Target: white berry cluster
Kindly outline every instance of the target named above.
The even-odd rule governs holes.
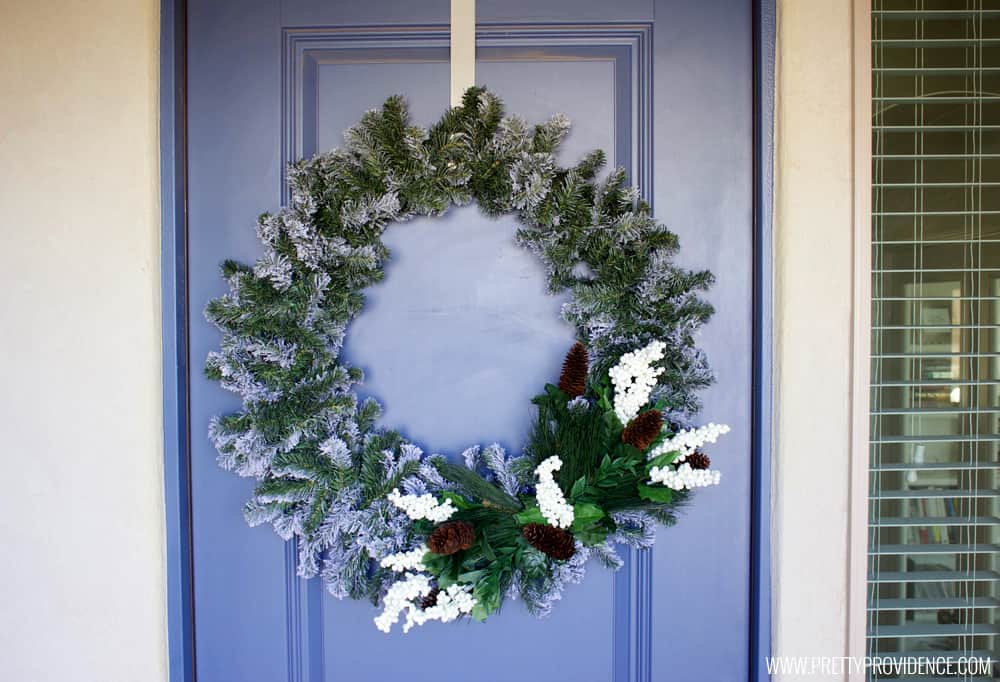
[[[550,525],[560,528],[567,528],[572,525],[574,518],[573,507],[567,503],[560,488],[552,474],[562,466],[562,460],[555,455],[548,458],[539,464],[535,471],[538,481],[536,488],[536,496],[540,512]]]
[[[384,568],[390,568],[395,572],[402,572],[410,570],[420,571],[425,569],[422,560],[428,550],[427,545],[422,545],[407,552],[401,552],[389,555],[383,558],[379,564]]]
[[[462,615],[471,613],[476,602],[472,594],[473,585],[455,583],[437,594],[435,605],[425,609],[416,608],[408,610],[406,622],[403,627],[405,633],[413,624],[421,625],[428,621],[435,620],[443,622],[449,622],[455,620]]]
[[[694,469],[687,463],[683,463],[675,470],[669,465],[662,467],[653,467],[650,471],[650,483],[660,483],[669,488],[676,490],[689,489],[720,484],[721,472],[708,469]]]
[[[665,343],[661,341],[653,341],[643,348],[623,354],[618,362],[608,373],[614,388],[614,412],[622,424],[628,424],[648,401],[653,388],[657,382],[659,375],[664,371],[662,367],[655,367],[651,365],[664,357]]]
[[[423,610],[418,602],[430,593],[433,589],[430,575],[423,573],[408,573],[405,577],[391,585],[384,598],[384,611],[373,620],[380,631],[389,633],[392,625],[398,622],[403,611],[406,616],[402,631],[406,633],[415,625],[421,625],[428,621],[435,620],[449,622],[471,612],[476,603],[471,593],[472,585],[454,584],[438,593],[435,605]]]
[[[431,494],[427,493],[420,495],[401,494],[397,488],[388,494],[387,499],[397,507],[404,511],[411,520],[417,520],[426,519],[436,523],[444,522],[452,516],[457,510],[450,499],[446,499],[443,503],[438,503],[437,498]]]
[[[383,612],[374,619],[376,627],[383,632],[388,633],[392,625],[399,621],[400,612],[408,611],[407,622],[404,626],[404,633],[411,626],[409,613],[417,607],[413,600],[421,599],[432,591],[430,575],[422,573],[409,573],[402,579],[392,584],[389,588],[383,600],[384,606]]]
[[[679,452],[678,456],[674,459],[674,463],[684,462],[687,456],[691,454],[706,444],[714,444],[720,436],[729,433],[730,427],[724,424],[710,423],[696,429],[683,429],[670,439],[659,444],[648,453],[648,460],[669,452]]]

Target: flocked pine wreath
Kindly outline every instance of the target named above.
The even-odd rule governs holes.
[[[619,168],[598,180],[605,154],[595,150],[569,169],[557,165],[554,154],[570,127],[564,115],[534,126],[504,112],[501,100],[483,88],[473,88],[429,130],[410,124],[404,100],[394,96],[345,133],[346,147],[290,165],[291,205],[259,219],[257,228],[265,253],[252,267],[227,260],[222,269],[231,291],[208,304],[206,315],[223,333],[220,350],[209,355],[206,374],[242,397],[242,411],[212,419],[210,433],[223,467],[259,482],[243,513],[251,525],[270,523],[283,539],[297,539],[300,576],[320,575],[332,595],[384,603],[376,624],[385,631],[405,615],[404,631],[428,620],[452,620],[467,614],[480,620],[497,610],[505,596],[521,598],[534,614],[547,614],[567,583],[580,581],[589,557],[619,568],[616,543],[645,549],[653,543],[655,523],[671,524],[692,488],[719,482],[700,446],[729,429],[715,424],[684,430],[699,408],[697,391],[711,382],[710,370],[693,337],[713,311],[698,295],[711,284],[711,274],[680,269],[673,262],[678,238],[655,220]],[[438,454],[428,455],[398,432],[378,427],[379,404],[356,397],[363,371],[342,361],[339,354],[350,322],[363,309],[365,288],[381,280],[388,251],[380,238],[387,225],[419,216],[435,216],[473,201],[490,217],[513,212],[521,222],[515,239],[544,262],[549,291],[571,294],[562,316],[575,327],[579,343],[570,349],[558,380],[534,399],[538,415],[522,453],[513,457],[497,444],[466,449],[459,465]]]

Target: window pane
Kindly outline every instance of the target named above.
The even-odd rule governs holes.
[[[1000,659],[1000,0],[874,0],[872,18],[873,175],[871,427],[868,622],[869,656],[979,656]]]

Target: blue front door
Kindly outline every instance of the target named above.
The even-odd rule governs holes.
[[[206,302],[226,292],[217,267],[227,257],[250,263],[260,254],[254,231],[255,216],[282,204],[284,164],[340,144],[342,131],[393,93],[405,95],[416,123],[435,122],[449,102],[448,1],[190,0],[188,10],[189,286],[191,345],[191,456],[196,678],[202,681],[384,681],[400,679],[454,682],[664,680],[737,682],[748,678],[751,399],[752,143],[751,6],[737,0],[478,1],[477,80],[504,98],[508,110],[535,122],[565,112],[575,124],[561,155],[564,165],[597,146],[627,170],[660,219],[681,237],[683,264],[717,273],[710,299],[718,311],[700,339],[718,378],[704,396],[706,418],[731,424],[733,432],[712,452],[724,484],[702,492],[675,528],[660,530],[654,551],[633,553],[617,575],[594,566],[544,620],[535,620],[515,601],[486,623],[430,626],[384,636],[371,623],[378,611],[368,603],[339,601],[295,575],[295,552],[266,527],[247,528],[241,510],[253,483],[218,469],[207,433],[210,416],[236,410],[235,399],[201,376],[200,365],[220,336],[201,316]],[[348,334],[346,353],[368,375],[364,390],[383,401],[386,421],[429,450],[454,455],[468,444],[498,441],[516,452],[528,427],[530,395],[555,376],[573,333],[557,319],[560,301],[546,296],[539,264],[512,243],[513,218],[490,221],[469,206],[437,219],[391,226],[385,240],[394,253],[385,282],[369,292],[368,305]]]

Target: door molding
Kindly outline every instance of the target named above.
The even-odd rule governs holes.
[[[479,23],[476,32],[477,61],[551,60],[556,61],[611,61],[615,67],[615,165],[626,168],[629,183],[639,187],[645,200],[651,203],[654,198],[647,191],[652,185],[652,84],[651,23],[536,24]],[[315,129],[316,91],[314,81],[318,65],[337,63],[376,63],[382,61],[397,63],[449,63],[449,27],[445,25],[402,25],[389,27],[337,27],[285,28],[282,37],[282,102],[281,197],[287,201],[286,165],[290,162],[316,153]],[[631,139],[621,138],[629,132]]]
[[[750,605],[749,680],[756,682],[770,679],[765,658],[771,654],[771,532],[772,470],[771,466],[773,402],[772,398],[773,356],[773,255],[772,228],[773,202],[776,0],[753,0],[753,210],[752,377],[751,423],[753,427],[751,461]]]
[[[609,150],[611,165],[625,168],[629,183],[639,187],[642,198],[652,205],[652,116],[651,23],[528,24],[480,23],[476,32],[477,61],[610,61],[614,70],[614,150]],[[449,26],[434,24],[383,27],[329,27],[285,28],[282,33],[282,131],[280,195],[285,203],[289,199],[284,170],[290,162],[319,153],[317,146],[318,72],[322,65],[357,63],[449,63]],[[623,568],[613,578],[612,656],[613,682],[646,682],[652,676],[652,584],[654,575],[652,553],[622,548]],[[312,591],[296,573],[297,552],[292,541],[286,548],[285,588],[289,614],[287,624],[289,681],[296,682],[324,678],[321,590]]]
[[[195,678],[195,651],[191,506],[190,436],[189,419],[190,412],[188,376],[189,357],[187,254],[187,162],[186,105],[187,79],[186,0],[160,0],[160,86],[159,99],[161,239],[160,252],[161,283],[164,483],[165,506],[167,637],[168,674],[170,682],[193,682]]]
[[[163,345],[164,461],[169,681],[192,682],[196,679],[192,551],[190,445],[187,221],[186,0],[161,0],[160,116],[162,341]],[[773,117],[774,0],[754,0],[753,272],[753,445],[751,475],[751,614],[748,670],[752,680],[768,679],[762,661],[770,646],[770,386],[771,224]],[[640,189],[652,188],[652,99],[651,26],[647,24],[586,24],[480,25],[476,45],[484,57],[502,59],[504,50],[547,48],[558,59],[590,58],[627,59],[612,50],[627,50],[629,122],[631,141],[616,140],[616,164],[624,165]],[[614,652],[614,682],[646,682],[651,679],[652,629],[651,607],[652,553],[629,550],[625,567],[615,575]],[[385,49],[417,31],[423,49],[447,49],[448,26],[312,30],[284,30],[282,116],[292,116],[306,94],[301,73],[308,59],[323,58],[323,50],[344,49],[349,41],[358,49]],[[313,661],[322,667],[322,648],[315,636],[316,612],[307,605],[323,593],[314,585],[303,590],[292,569],[285,584],[289,601],[289,680],[313,679]],[[300,129],[286,124],[287,137],[282,142],[283,161],[309,149]],[[338,45],[323,45],[335,31]]]

